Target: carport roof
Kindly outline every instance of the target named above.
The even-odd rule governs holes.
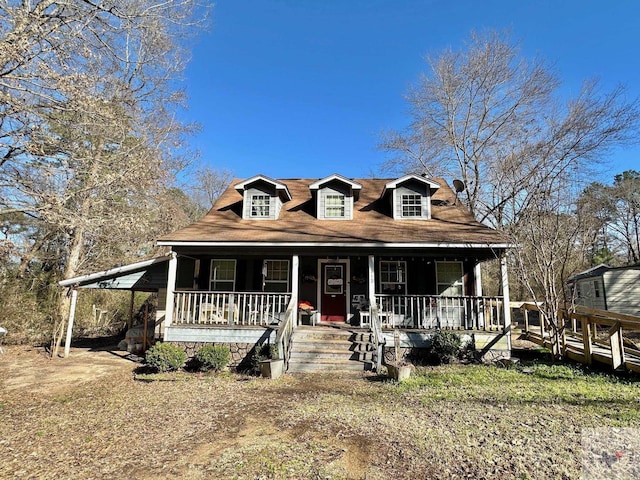
[[[166,286],[166,280],[168,265],[171,255],[166,255],[102,271],[59,281],[59,285],[64,287],[130,290],[153,291]]]

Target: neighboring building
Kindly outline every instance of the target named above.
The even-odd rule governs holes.
[[[159,239],[157,244],[170,248],[166,287],[158,290],[166,309],[158,319],[158,335],[166,341],[181,343],[192,349],[202,342],[231,343],[237,362],[257,343],[275,340],[282,325],[291,323],[293,330],[305,323],[369,329],[379,327],[393,342],[392,329],[401,329],[404,347],[423,347],[434,328],[452,328],[474,334],[477,348],[486,344],[508,356],[510,323],[505,262],[502,268],[503,297],[482,297],[479,264],[502,256],[509,244],[501,234],[476,220],[460,203],[444,180],[411,175],[396,179],[349,179],[336,174],[322,179],[273,179],[259,174],[246,180],[235,180],[202,220]],[[66,286],[84,286],[76,278],[61,282]],[[299,304],[312,307],[298,313]],[[108,281],[91,277],[90,282]]]
[[[578,274],[570,278],[567,283],[570,298],[574,300],[575,304],[595,309],[613,311],[611,312],[640,316],[640,265],[621,267],[616,268],[601,264]]]

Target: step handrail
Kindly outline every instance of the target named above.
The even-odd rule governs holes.
[[[381,318],[379,315],[378,305],[375,302],[370,305],[370,318],[371,322],[370,328],[372,332],[374,347],[376,354],[376,372],[380,374],[383,354],[383,350],[385,341],[382,332]]]
[[[288,368],[291,352],[290,345],[294,327],[294,311],[297,300],[294,296],[292,296],[286,311],[284,320],[278,325],[275,342],[278,347],[279,358],[284,359],[284,372]]]

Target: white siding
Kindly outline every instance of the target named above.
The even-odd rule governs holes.
[[[616,269],[605,272],[603,275],[608,310],[619,313],[640,316],[640,268],[632,268],[628,269]]]
[[[393,200],[393,219],[412,219],[421,220],[430,218],[430,198],[428,188],[426,185],[415,182],[407,182],[394,189]],[[420,217],[403,217],[402,210],[402,195],[408,195],[420,195],[422,204],[422,213]]]
[[[320,220],[351,220],[353,217],[353,197],[348,187],[334,184],[335,185],[329,185],[319,189],[317,196],[317,218]],[[344,195],[345,199],[345,214],[344,218],[328,217],[325,216],[326,197],[330,195]]]
[[[255,185],[245,190],[243,198],[243,219],[258,220],[273,220],[277,219],[282,206],[280,198],[276,195],[275,188],[270,188],[266,185]],[[255,195],[268,195],[270,198],[269,213],[269,217],[252,217],[251,213],[252,197]]]

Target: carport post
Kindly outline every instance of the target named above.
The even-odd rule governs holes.
[[[70,352],[71,339],[76,307],[77,299],[78,292],[76,288],[72,288],[71,293],[71,303],[66,336],[64,354],[64,358],[67,358]]]

